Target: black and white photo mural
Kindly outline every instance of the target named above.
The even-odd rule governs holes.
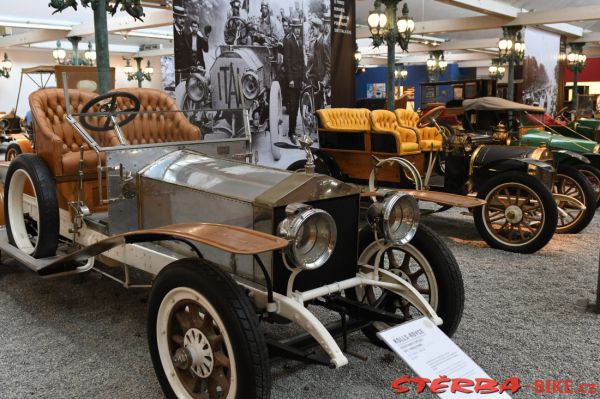
[[[525,57],[523,61],[523,102],[527,104],[541,106],[549,113],[553,115],[557,110],[556,108],[558,96],[558,83],[559,69],[560,65],[557,58],[560,50],[560,35],[528,27],[525,30],[525,38],[526,50]]]
[[[207,0],[180,0],[173,3],[175,60],[175,95],[180,109],[194,111],[187,114],[190,120],[205,127],[207,120],[214,129],[204,129],[204,139],[219,139],[235,137],[244,132],[238,109],[248,109],[253,150],[258,153],[259,162],[284,168],[293,161],[302,157],[304,153],[295,149],[283,149],[273,144],[278,143],[296,144],[299,137],[307,131],[317,143],[315,110],[332,105],[332,27],[337,25],[331,19],[333,2],[354,4],[349,0]],[[347,25],[351,18],[340,11],[345,7],[337,7],[340,12],[332,14]],[[354,32],[336,29],[336,34],[345,34],[352,43]],[[345,54],[351,62],[353,53]]]

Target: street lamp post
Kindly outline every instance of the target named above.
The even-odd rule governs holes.
[[[514,67],[520,63],[523,60],[525,52],[525,44],[521,32],[522,26],[509,26],[507,27],[503,27],[503,37],[499,40],[498,45],[499,55],[500,61],[508,64],[508,76],[507,99],[513,101],[514,99]]]
[[[577,83],[578,85],[578,76],[579,72],[583,70],[587,58],[585,54],[583,54],[583,49],[584,43],[571,43],[571,52],[566,56],[567,66],[573,73],[573,109],[576,113],[578,101]]]
[[[2,61],[1,63],[0,61],[0,77],[10,78],[10,72],[12,68],[12,63],[8,57],[7,53],[4,53],[4,57]]]
[[[499,59],[494,59],[493,58],[491,66],[488,68],[489,74],[490,79],[498,80],[502,79],[506,70],[504,66],[501,63]]]
[[[414,21],[408,15],[409,10],[406,3],[403,5],[401,17],[397,18],[397,6],[403,0],[375,0],[374,5],[375,9],[371,11],[368,17],[368,23],[372,37],[374,47],[378,47],[385,43],[387,46],[387,96],[388,110],[394,111],[394,88],[395,45],[398,44],[403,51],[407,51],[411,35],[414,29]],[[382,4],[386,7],[384,13],[381,9]]]

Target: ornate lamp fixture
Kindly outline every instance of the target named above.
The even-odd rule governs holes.
[[[399,64],[398,65],[394,72],[395,78],[402,84],[405,82],[408,74],[408,72],[405,67],[403,63]]]
[[[387,86],[391,88],[394,84],[395,45],[398,44],[403,51],[408,51],[408,47],[411,35],[414,30],[415,26],[413,19],[408,16],[409,11],[406,3],[403,5],[401,17],[397,17],[397,10],[398,4],[403,0],[375,0],[374,5],[374,10],[370,12],[367,20],[371,34],[374,46],[378,47],[383,44],[387,44],[388,53],[387,57],[388,63],[388,75]],[[393,90],[387,90],[388,108],[393,111],[394,97]],[[381,8],[381,4],[385,5],[385,12]]]
[[[524,57],[526,48],[525,43],[522,37],[521,26],[508,26],[503,28],[503,36],[498,42],[498,50],[499,58],[501,63],[508,63],[508,79],[507,96],[509,100],[514,100],[514,66],[522,61]]]
[[[10,72],[12,68],[12,63],[8,57],[6,52],[5,51],[3,60],[0,64],[0,77],[10,78]]]
[[[429,53],[429,58],[426,63],[428,72],[431,79],[433,80],[437,78],[441,75],[445,74],[448,64],[444,57],[444,52],[441,50],[436,50]]]
[[[129,81],[134,80],[134,79],[138,81],[138,87],[142,87],[142,83],[144,80],[151,81],[151,76],[154,71],[149,60],[146,66],[142,71],[141,63],[144,57],[135,57],[133,58],[136,62],[137,66],[137,70],[134,72],[133,68],[130,63],[130,59],[126,58],[126,64],[124,68],[124,72],[125,72]]]
[[[355,73],[358,73],[359,66],[362,59],[362,54],[359,50],[357,44],[355,43],[354,61],[354,65]]]
[[[92,45],[91,42],[88,42],[88,50],[84,53],[84,57],[85,59],[88,63],[88,65],[93,66],[95,62],[97,57],[96,52],[92,49]]]
[[[72,44],[72,49],[71,58],[67,60],[67,54],[65,50],[61,47],[61,41],[56,42],[57,46],[52,53],[53,57],[57,63],[61,64],[72,65],[91,65],[96,58],[95,52],[91,51],[91,43],[88,44],[88,51],[85,52],[85,59],[81,59],[79,56],[79,50],[78,46],[82,38],[77,36],[71,36],[66,39]],[[92,57],[91,53],[93,53],[93,60],[88,60],[88,52],[91,58]]]
[[[586,59],[587,61],[587,56],[583,52],[583,43],[571,43],[571,49],[570,53],[566,55],[567,66],[570,70],[574,71],[581,72],[585,65]]]
[[[492,60],[492,64],[488,69],[490,78],[493,79],[499,80],[503,78],[506,69],[502,64],[501,66],[501,61],[498,59],[494,59]]]

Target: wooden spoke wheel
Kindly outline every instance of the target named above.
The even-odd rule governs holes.
[[[591,221],[595,213],[597,197],[592,184],[582,172],[570,166],[560,166],[554,178],[552,192],[558,194],[570,197],[578,201],[578,203],[557,199],[558,216],[557,233],[570,234],[577,233],[586,227]],[[580,204],[583,204],[583,209]]]
[[[585,164],[581,164],[574,167],[580,172],[587,178],[591,185],[595,193],[597,201],[597,207],[600,202],[600,170],[594,166]]]
[[[522,172],[514,172],[510,171],[497,175],[484,184],[478,193],[478,197],[486,200],[486,204],[474,210],[475,223],[481,235],[490,246],[514,252],[529,253],[534,252],[541,248],[550,240],[556,229],[558,214],[556,204],[549,190],[537,179]]]
[[[203,259],[182,259],[174,262],[161,271],[154,284],[149,301],[148,336],[152,360],[157,376],[167,398],[233,399],[238,398],[268,398],[270,390],[270,374],[267,348],[253,308],[247,296],[235,282],[215,265]]]
[[[444,242],[428,227],[420,224],[415,237],[406,245],[394,245],[386,249],[379,258],[379,267],[393,273],[411,283],[445,322],[440,327],[449,337],[454,333],[461,320],[464,302],[464,289],[460,270],[454,257]],[[405,299],[385,289],[371,286],[360,286],[345,292],[348,297],[368,304],[395,316],[399,320],[407,320],[422,316],[420,312]],[[383,242],[375,242],[374,234],[369,226],[360,231],[360,254],[359,263],[374,265]],[[363,332],[375,345],[387,347],[375,334],[392,326],[387,322],[375,321],[370,325],[364,328]]]

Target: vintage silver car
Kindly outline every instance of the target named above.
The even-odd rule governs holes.
[[[5,226],[0,231],[0,249],[42,276],[60,276],[97,271],[131,288],[139,276],[150,276],[151,286],[148,310],[148,342],[155,371],[167,398],[269,398],[271,383],[269,356],[282,356],[337,368],[348,364],[347,357],[334,338],[361,329],[373,343],[382,345],[376,332],[418,316],[428,317],[450,336],[461,320],[464,298],[461,273],[451,252],[435,233],[418,223],[418,204],[413,196],[392,190],[363,194],[354,186],[311,171],[310,162],[304,174],[257,166],[232,158],[244,158],[245,140],[202,142],[200,131],[172,108],[173,100],[164,93],[147,89],[129,89],[98,96],[74,90],[45,89],[32,93],[30,102],[36,126],[36,153],[18,155],[11,163],[0,163],[0,177],[4,187]],[[283,322],[297,324],[305,333],[283,339],[267,338],[258,325]],[[309,303],[340,314],[340,323],[324,326],[309,309]],[[359,230],[359,202],[363,195],[373,196],[365,228]],[[118,267],[123,269],[123,278],[117,277]]]

